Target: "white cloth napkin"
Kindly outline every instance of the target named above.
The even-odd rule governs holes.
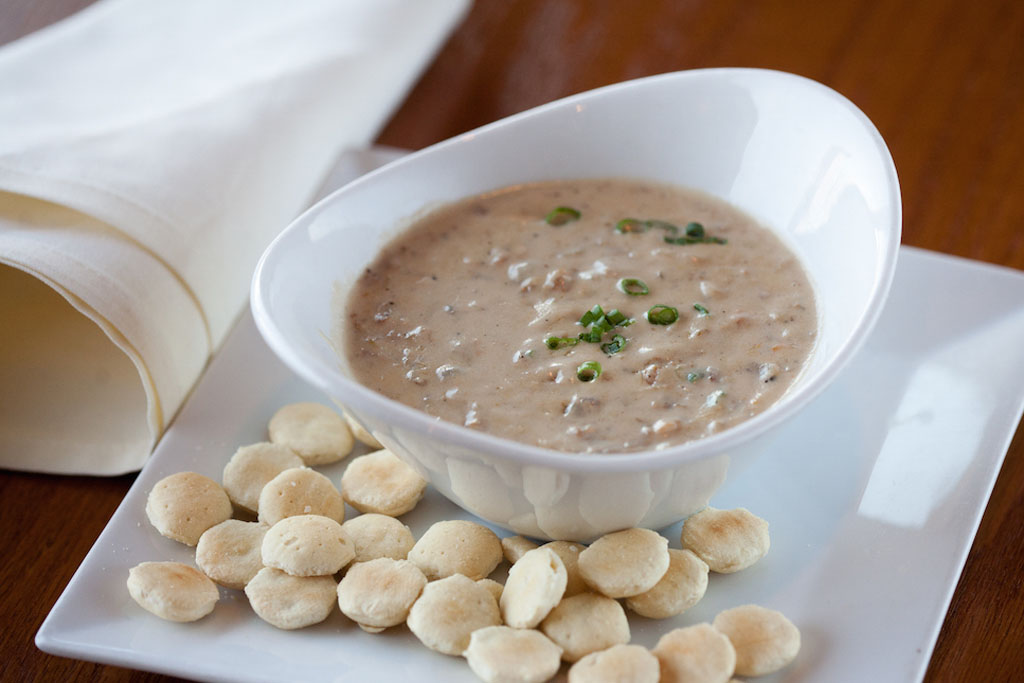
[[[248,0],[102,0],[82,13],[0,49],[0,467],[50,472],[116,474],[139,468],[245,303],[252,271],[266,243],[306,206],[342,150],[369,143],[467,8],[468,0],[305,0],[295,3]]]

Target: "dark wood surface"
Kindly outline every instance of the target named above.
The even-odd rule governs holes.
[[[1024,1],[996,0],[969,3],[952,0],[838,0],[833,2],[732,0],[479,0],[381,135],[380,142],[406,148],[420,148],[485,123],[568,94],[627,79],[674,70],[715,66],[751,66],[786,70],[816,79],[840,91],[861,107],[881,131],[895,158],[904,195],[904,243],[1024,270]],[[100,479],[0,472],[0,658],[3,680],[158,680],[164,677],[54,657],[38,651],[32,642],[36,630],[134,479],[130,476]],[[1018,428],[945,620],[926,681],[1024,681],[1024,437]],[[0,0],[0,44],[67,16],[90,0]]]

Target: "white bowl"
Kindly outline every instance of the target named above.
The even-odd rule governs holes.
[[[893,276],[901,231],[901,207],[896,171],[884,142],[866,116],[842,96],[821,84],[787,73],[749,69],[708,69],[654,76],[583,93],[511,117],[405,157],[342,188],[300,216],[270,245],[256,269],[251,302],[257,325],[271,348],[296,372],[342,404],[386,446],[412,464],[442,493],[474,514],[523,535],[559,539],[586,540],[630,525],[660,529],[704,507],[727,473],[767,449],[778,430],[836,377],[865,339],[879,315]],[[510,441],[444,422],[391,400],[356,382],[330,343],[334,296],[342,297],[379,250],[413,216],[427,207],[515,183],[548,179],[615,176],[644,178],[698,188],[731,202],[777,232],[800,257],[815,288],[820,319],[818,339],[805,371],[781,401],[753,419],[708,438],[658,451],[605,455],[567,454]]]

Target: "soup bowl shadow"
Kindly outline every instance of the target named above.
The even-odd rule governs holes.
[[[756,69],[707,69],[665,74],[617,84],[560,100],[497,122],[404,157],[341,188],[301,215],[267,248],[255,272],[250,299],[257,326],[272,350],[294,371],[341,404],[383,444],[412,465],[443,494],[472,513],[516,533],[539,538],[588,541],[604,533],[633,526],[659,529],[701,509],[723,482],[757,457],[769,457],[779,430],[834,380],[861,346],[877,320],[894,275],[901,230],[900,192],[894,165],[884,141],[866,116],[843,96],[818,83],[792,74]],[[588,177],[631,177],[692,187],[729,201],[775,232],[800,258],[814,287],[819,317],[817,341],[803,373],[779,402],[746,422],[703,439],[658,450],[618,454],[562,453],[504,439],[445,422],[389,399],[356,381],[335,340],[342,320],[338,306],[368,263],[415,217],[440,204],[516,183]]]

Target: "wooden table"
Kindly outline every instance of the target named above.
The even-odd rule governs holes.
[[[627,79],[674,70],[718,66],[766,67],[794,72],[823,82],[849,97],[874,121],[891,148],[900,175],[904,205],[904,243],[1024,270],[1024,4],[1018,0],[835,0],[828,2],[769,0],[480,0],[380,136],[380,143],[416,149],[502,117],[569,94]],[[157,680],[163,677],[48,656],[36,649],[32,640],[37,628],[131,484],[133,476],[99,479],[0,472],[0,558],[0,657],[4,680]],[[1024,432],[1017,430],[942,629],[926,681],[1021,681],[1024,658]],[[0,44],[74,12],[90,0],[0,0]]]

